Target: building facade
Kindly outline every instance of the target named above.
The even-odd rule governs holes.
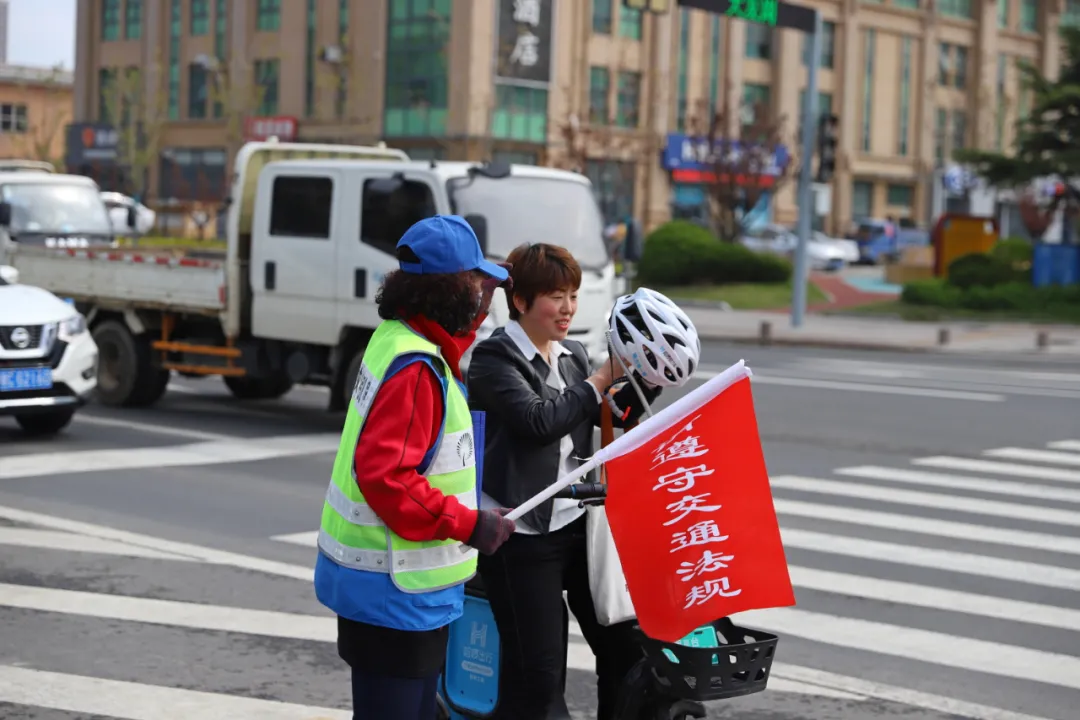
[[[65,126],[72,121],[73,77],[71,72],[55,69],[9,65],[0,65],[0,159],[24,159],[50,162],[60,167],[64,152]]]
[[[793,147],[806,79],[806,42],[801,33],[679,8],[658,16],[628,9],[612,0],[79,0],[75,116],[82,123],[115,123],[121,107],[139,105],[161,159],[147,165],[149,195],[180,198],[223,190],[226,161],[244,139],[274,134],[284,139],[371,144],[381,140],[421,158],[496,158],[576,167],[593,178],[602,207],[611,220],[633,213],[651,227],[688,203],[701,202],[702,188],[674,181],[664,148],[690,130],[699,108],[756,104],[775,118],[787,117],[785,141]],[[852,219],[893,215],[924,223],[932,210],[936,181],[955,147],[1009,148],[1014,122],[1031,100],[1019,87],[1018,61],[1027,61],[1052,75],[1061,60],[1057,27],[1080,16],[1080,0],[804,0],[820,10],[825,21],[818,109],[839,116],[839,144],[826,227],[840,233]],[[787,183],[771,204],[772,220],[788,224],[796,218],[794,182]],[[127,81],[126,100],[109,102]],[[730,133],[738,134],[738,114],[732,114]]]

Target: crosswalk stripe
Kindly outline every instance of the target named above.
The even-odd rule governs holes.
[[[317,547],[317,541],[319,532],[317,531],[309,531],[273,536],[270,540],[309,547]]]
[[[1080,589],[1080,571],[1059,567],[940,549],[926,548],[787,528],[781,530],[783,544],[787,547],[872,560],[961,573],[1035,585],[1072,590]]]
[[[27,528],[0,527],[0,545],[67,551],[68,552],[101,554],[158,559],[166,559],[189,562],[193,558],[110,540],[69,533]]]
[[[175,446],[134,448],[114,450],[95,450],[19,455],[6,459],[0,470],[0,479],[22,478],[55,474],[64,474],[125,469],[154,468],[247,462],[330,451],[337,448],[341,438],[335,434],[324,433],[236,440],[218,440]]]
[[[781,637],[785,634],[828,645],[892,656],[992,675],[1055,685],[1080,690],[1080,658],[1071,656],[962,637],[931,631],[790,608],[774,608],[765,610],[755,610],[731,616],[736,623],[767,628]]]
[[[1008,475],[1028,478],[1080,483],[1080,471],[1046,467],[1035,467],[1024,465],[965,458],[944,456],[934,456],[914,459],[912,463],[918,465],[981,473]]]
[[[954,511],[1070,526],[1080,525],[1080,512],[1024,505],[1013,502],[1002,502],[983,499],[914,491],[798,476],[777,476],[769,479],[774,488],[829,495],[835,495]]]
[[[195,440],[215,442],[230,438],[240,439],[224,433],[213,433],[201,431],[119,419],[102,417],[83,412],[75,415],[75,425],[81,424],[123,428],[146,434],[155,434],[180,437],[184,437]]]
[[[1065,451],[1080,452],[1080,440],[1064,440],[1052,442],[1047,444],[1047,447],[1053,450],[1060,450]]]
[[[1018,496],[1031,499],[1058,500],[1068,502],[1080,503],[1080,489],[1073,489],[1036,485],[992,479],[964,477],[946,474],[904,469],[872,466],[860,466],[833,470],[836,474],[863,478],[975,491],[980,492]]]
[[[751,380],[756,384],[823,389],[915,397],[949,400],[962,400],[993,403],[1006,401],[1006,396],[998,393],[987,393],[907,386],[885,385],[784,376],[755,374]],[[695,377],[707,378],[710,373],[698,372]]]
[[[44,671],[0,664],[0,702],[127,720],[162,720],[166,718],[197,718],[201,720],[351,720],[353,713],[349,711],[300,705],[239,696]]]
[[[864,599],[880,601],[895,605],[906,605],[993,618],[1013,622],[1024,623],[1080,632],[1080,611],[1072,609],[944,589],[937,587],[800,567],[790,567],[789,571],[792,583],[797,587]]]
[[[1020,547],[1044,551],[1080,555],[1080,538],[1076,538],[965,523],[915,516],[776,498],[773,505],[780,516],[798,516],[906,532]]]
[[[1012,447],[1006,447],[984,451],[983,455],[990,457],[1051,464],[1080,466],[1080,453],[1059,452],[1048,450],[1040,450]]]

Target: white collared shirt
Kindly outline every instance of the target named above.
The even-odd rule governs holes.
[[[549,526],[549,532],[562,528],[582,515],[586,511],[578,506],[578,500],[557,498],[553,502],[553,508]],[[547,377],[547,385],[561,393],[566,390],[567,385],[559,368],[559,358],[572,352],[560,343],[552,341],[550,350],[548,363],[551,369]],[[536,355],[542,355],[517,321],[511,320],[505,325],[505,331],[527,360],[531,361]],[[551,484],[559,478],[575,470],[583,463],[573,457],[573,441],[568,433],[560,439],[560,459],[558,476],[550,479]],[[481,498],[481,508],[486,509],[495,509],[504,507],[484,492]],[[517,531],[524,534],[539,534],[536,530],[519,519],[516,523]],[[598,404],[602,399],[599,392],[591,384]]]

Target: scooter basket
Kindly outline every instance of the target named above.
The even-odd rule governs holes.
[[[763,691],[766,687],[778,641],[777,636],[763,631],[735,626],[728,618],[723,618],[705,626],[678,643],[670,643],[650,638],[636,624],[634,629],[655,677],[663,692],[677,698],[704,702],[741,696]],[[710,637],[704,644],[699,640],[707,632]]]

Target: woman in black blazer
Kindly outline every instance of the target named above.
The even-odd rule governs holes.
[[[486,413],[486,428],[482,508],[516,507],[579,466],[593,454],[593,436],[603,399],[621,374],[610,362],[594,373],[582,343],[565,339],[576,309],[582,269],[564,248],[543,244],[519,247],[509,257],[513,290],[507,292],[511,321],[475,347],[467,375],[471,406]],[[619,683],[640,655],[632,637],[630,622],[604,627],[598,623],[589,588],[585,532],[585,512],[574,500],[552,499],[540,505],[517,521],[517,531],[494,555],[481,557],[479,569],[502,640],[502,660],[497,718],[509,720],[545,720],[562,707],[565,684],[567,615],[563,592],[587,642],[596,657],[599,720],[611,720]],[[643,411],[633,389],[623,382],[624,387],[613,395],[616,406],[630,409],[626,418],[615,417],[616,427],[635,421]],[[650,403],[660,391],[646,391]]]

